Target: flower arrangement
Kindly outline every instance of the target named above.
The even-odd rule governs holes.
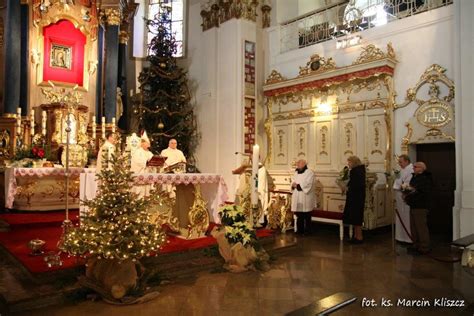
[[[338,180],[343,181],[345,181],[349,179],[349,170],[348,166],[345,166],[339,173]]]
[[[17,161],[20,160],[27,158],[34,159],[41,159],[45,158],[46,154],[45,148],[37,146],[31,146],[33,147],[22,148],[17,150],[14,157],[13,156],[13,160]]]
[[[245,214],[241,206],[236,205],[228,205],[220,209],[219,214],[221,218],[221,222],[225,227],[225,236],[229,243],[232,244],[242,243],[242,245],[253,244],[256,240],[256,235],[250,223],[249,224],[246,220]]]

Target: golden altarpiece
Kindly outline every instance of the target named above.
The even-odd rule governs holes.
[[[304,67],[300,67],[299,76],[288,80],[275,70],[271,72],[264,87],[267,113],[265,123],[268,148],[266,164],[278,190],[288,190],[296,160],[301,159],[307,160],[310,168],[315,169],[317,180],[317,197],[318,209],[326,211],[343,212],[345,197],[336,183],[340,171],[346,165],[348,156],[357,155],[367,167],[367,190],[364,223],[365,228],[370,229],[391,224],[393,217],[393,209],[391,193],[391,177],[385,176],[392,171],[393,152],[392,145],[394,96],[393,75],[397,61],[392,45],[388,44],[385,51],[373,45],[362,47],[359,57],[349,65],[338,66],[332,58],[327,58],[314,54]]]

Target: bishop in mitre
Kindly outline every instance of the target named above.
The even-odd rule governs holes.
[[[181,162],[186,164],[186,159],[182,151],[178,149],[177,148],[177,140],[175,139],[170,139],[169,143],[169,147],[161,152],[161,156],[166,157],[165,163],[165,167],[173,166],[174,165]]]
[[[147,166],[148,161],[153,157],[153,153],[149,149],[151,145],[150,141],[145,131],[142,136],[140,143],[140,147],[133,152],[131,159],[131,171],[135,174],[146,173],[150,172]],[[141,197],[147,196],[152,188],[152,185],[137,185],[131,190],[136,193]]]
[[[103,168],[107,169],[111,168],[111,162],[112,156],[115,152],[115,148],[117,141],[117,139],[115,133],[113,133],[109,131],[105,134],[106,140],[99,150],[97,160],[96,173],[100,173]]]

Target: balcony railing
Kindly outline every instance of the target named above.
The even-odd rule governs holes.
[[[453,0],[354,0],[333,5],[308,16],[287,22],[280,25],[281,53],[312,45],[378,26],[403,18],[452,4]]]

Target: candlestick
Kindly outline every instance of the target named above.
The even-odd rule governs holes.
[[[46,136],[46,131],[47,119],[47,115],[46,111],[42,111],[42,135],[45,136]]]
[[[115,132],[116,118],[114,118],[116,117],[112,118],[112,133],[116,133]]]
[[[92,139],[96,139],[96,116],[93,116],[92,121]]]
[[[31,132],[31,136],[34,136],[35,124],[35,110],[33,109],[32,108],[30,116]]]
[[[105,117],[102,117],[102,122],[101,126],[102,134],[102,138],[105,139]]]
[[[21,134],[21,108],[19,108],[21,107],[17,108],[17,119],[16,123],[17,129],[17,134]]]
[[[252,207],[256,207],[258,204],[258,176],[259,154],[259,147],[257,143],[253,146],[252,167],[252,173],[251,194],[251,203]]]

